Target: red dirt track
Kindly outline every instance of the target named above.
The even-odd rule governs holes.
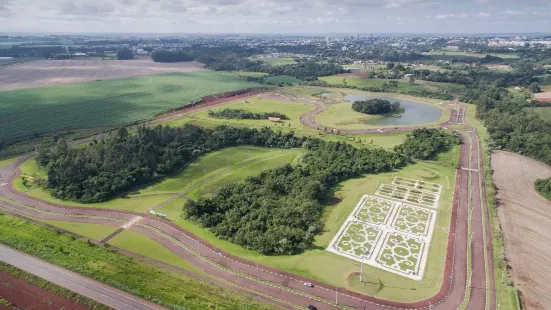
[[[202,240],[180,227],[168,221],[133,212],[103,209],[62,206],[39,200],[13,190],[12,182],[20,173],[18,165],[31,155],[20,158],[8,167],[0,168],[0,183],[8,183],[8,186],[0,186],[0,195],[33,208],[27,208],[0,200],[0,206],[22,214],[44,219],[54,219],[70,221],[84,221],[119,226],[137,215],[144,217],[139,225],[133,225],[130,229],[140,232],[155,240],[206,273],[250,289],[257,292],[290,302],[303,308],[312,303],[320,309],[336,309],[343,305],[358,309],[421,309],[429,308],[446,310],[457,309],[465,299],[467,287],[470,291],[470,300],[467,309],[486,309],[486,297],[489,297],[490,310],[495,310],[495,297],[493,293],[493,267],[491,259],[491,239],[489,233],[489,219],[482,226],[482,216],[487,216],[485,197],[480,190],[485,187],[483,177],[477,172],[482,170],[481,163],[480,142],[476,133],[466,124],[469,134],[462,134],[462,143],[460,151],[460,167],[465,168],[457,170],[455,192],[447,248],[443,282],[438,293],[429,299],[411,303],[396,302],[384,300],[328,285],[267,266],[257,266],[255,262],[248,261],[225,252]],[[462,105],[459,113],[453,110],[449,121],[440,125],[446,129],[451,123],[464,124],[465,107]],[[301,121],[308,126],[317,128],[314,117],[323,107],[318,104],[315,110],[302,116]],[[472,243],[467,240],[469,220],[469,201],[472,205]],[[472,253],[472,276],[467,273],[467,250],[470,245]],[[488,251],[489,276],[487,280],[485,271],[486,261],[484,254],[485,246]],[[370,133],[380,133],[385,131],[371,130],[345,132],[349,134]],[[314,283],[315,288],[307,288],[302,284],[306,281]],[[486,237],[487,245],[483,243],[482,229],[487,229]],[[395,131],[410,131],[414,128],[400,128]],[[339,306],[334,304],[337,288]],[[53,212],[54,214],[39,213],[38,210]],[[209,106],[197,106],[196,109],[205,109]],[[111,219],[97,219],[98,215]],[[70,217],[79,214],[87,217]],[[491,284],[488,291],[486,283]],[[224,104],[226,100],[215,104]],[[256,280],[260,277],[264,282]],[[487,296],[486,291],[492,293]]]
[[[0,272],[0,298],[10,301],[10,307],[6,306],[6,310],[16,306],[19,309],[44,309],[48,310],[67,309],[83,310],[88,308],[78,304],[76,302],[66,299],[61,296],[55,295],[37,286],[32,285],[7,273]],[[0,309],[4,308],[0,304]]]

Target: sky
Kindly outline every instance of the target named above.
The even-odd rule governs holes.
[[[0,32],[100,33],[106,32],[125,33],[264,33],[268,34],[317,33],[349,33],[353,34],[382,33],[520,33],[551,32],[551,0],[0,0]]]

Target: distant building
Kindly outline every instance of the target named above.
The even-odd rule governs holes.
[[[356,72],[360,72],[361,70],[360,68],[352,67],[353,68],[348,67],[347,69],[347,67],[343,67],[343,69],[347,71],[352,73]]]

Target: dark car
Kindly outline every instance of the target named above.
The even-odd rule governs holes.
[[[311,310],[317,310],[317,306],[316,308],[315,306],[310,304],[309,306],[308,304],[308,309]]]

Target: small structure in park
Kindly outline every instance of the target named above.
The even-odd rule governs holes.
[[[281,120],[281,118],[275,117],[268,117],[268,120],[272,122],[280,122]]]
[[[164,218],[166,219],[167,217],[167,215],[162,213],[157,212],[153,210],[150,210],[149,213],[153,215],[155,215],[159,217]]]

